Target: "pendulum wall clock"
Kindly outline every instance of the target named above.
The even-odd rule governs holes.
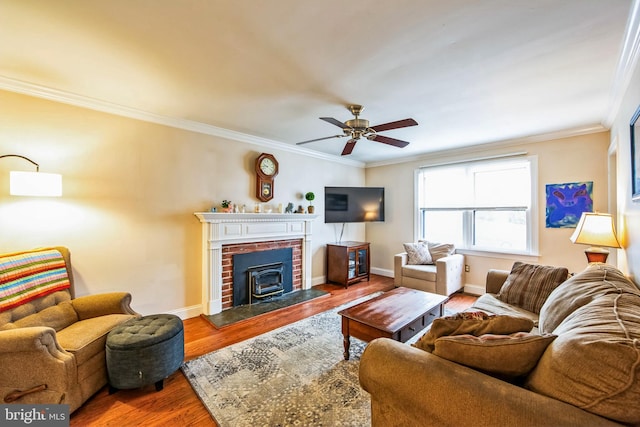
[[[278,172],[278,162],[272,154],[262,153],[256,160],[255,168],[256,172],[256,196],[260,201],[265,202],[270,201],[274,196],[274,179]]]

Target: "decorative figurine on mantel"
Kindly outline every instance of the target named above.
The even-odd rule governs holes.
[[[292,202],[289,202],[285,210],[285,213],[293,213],[294,205]]]

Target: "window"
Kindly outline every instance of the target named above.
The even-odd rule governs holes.
[[[418,174],[417,197],[419,209],[418,236],[425,240],[454,243],[458,249],[525,254],[533,254],[537,252],[537,222],[535,214],[535,157],[516,158],[428,167],[419,170]]]

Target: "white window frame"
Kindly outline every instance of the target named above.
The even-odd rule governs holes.
[[[526,211],[527,231],[527,249],[522,251],[510,250],[500,250],[496,248],[486,248],[476,247],[471,244],[473,224],[473,208],[461,209],[466,211],[463,216],[464,228],[463,234],[465,242],[464,247],[456,248],[457,253],[494,257],[503,257],[511,255],[515,258],[530,256],[535,257],[539,256],[538,235],[539,226],[538,203],[538,160],[536,155],[514,154],[474,160],[427,165],[417,168],[414,173],[414,240],[422,239],[422,217],[419,192],[420,188],[419,178],[422,170],[433,167],[461,165],[460,164],[478,165],[492,163],[498,164],[515,157],[522,157],[529,162],[531,181],[531,191],[529,207]]]

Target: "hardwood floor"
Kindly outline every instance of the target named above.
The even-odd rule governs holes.
[[[164,389],[157,393],[153,384],[141,389],[125,390],[109,395],[107,386],[99,391],[71,416],[70,426],[116,426],[120,427],[137,426],[211,426],[217,425],[197,396],[180,370],[164,380]],[[265,314],[218,329],[201,317],[184,320],[185,336],[185,359],[189,360],[219,349],[338,306],[377,291],[386,291],[393,288],[392,278],[372,275],[370,282],[360,282],[346,289],[340,286],[326,284],[315,287],[329,292],[329,294],[301,304]],[[476,297],[463,294],[455,294],[445,306],[455,311],[463,310],[471,305]]]

